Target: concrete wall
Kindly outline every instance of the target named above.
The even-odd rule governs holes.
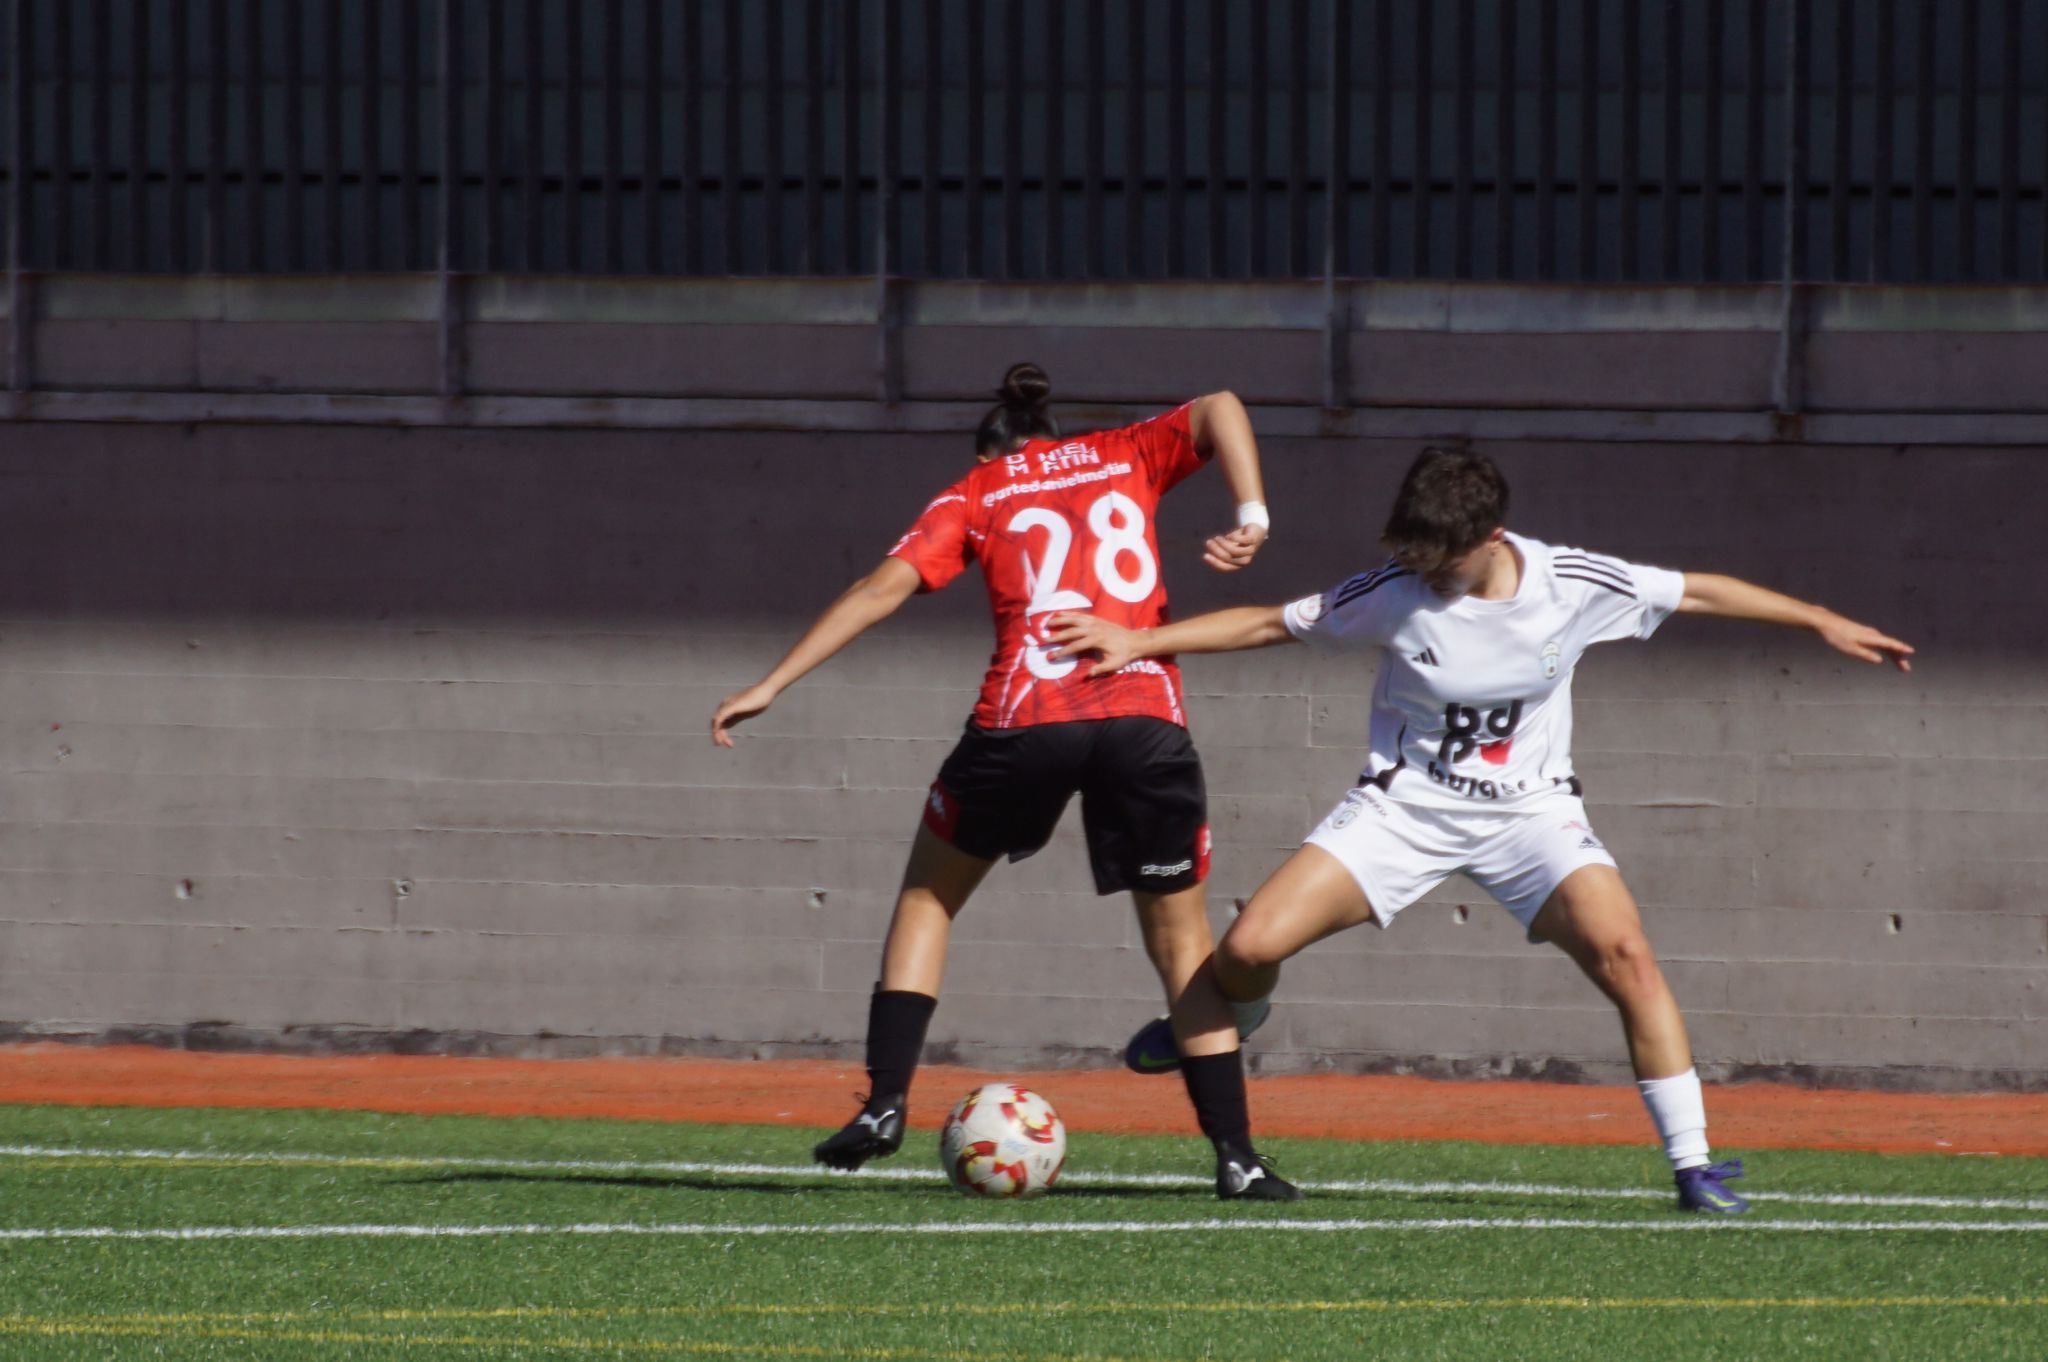
[[[188,1043],[733,1053],[857,1053],[881,933],[925,786],[964,719],[989,643],[978,582],[914,601],[718,751],[703,736],[715,700],[759,674],[847,579],[868,567],[969,454],[956,401],[1027,353],[1110,417],[1230,378],[1221,372],[1173,388],[1154,350],[1234,354],[1258,397],[1276,536],[1252,572],[1220,579],[1198,565],[1198,541],[1227,515],[1221,480],[1200,478],[1166,501],[1166,576],[1179,612],[1316,590],[1363,565],[1419,420],[1453,428],[1487,392],[1535,390],[1531,366],[1577,367],[1586,400],[1543,413],[1504,402],[1481,441],[1514,480],[1517,529],[1655,562],[1746,575],[1882,625],[1923,648],[1910,678],[1848,663],[1806,636],[1679,618],[1650,644],[1603,647],[1581,669],[1578,749],[1595,821],[1637,890],[1709,1071],[1924,1086],[2048,1086],[2048,679],[2038,508],[2048,500],[2043,452],[1985,416],[1945,416],[1970,442],[1843,443],[1771,441],[1769,331],[1658,332],[1655,345],[1439,327],[1432,360],[1361,325],[1357,381],[1413,403],[1322,413],[1283,381],[1318,352],[1279,364],[1257,338],[1163,326],[1130,342],[1133,406],[1116,406],[1123,346],[1097,319],[1020,334],[1013,319],[927,335],[914,309],[899,340],[926,389],[868,430],[751,430],[630,406],[560,408],[527,421],[397,405],[350,409],[307,380],[284,406],[177,425],[178,402],[229,402],[182,366],[164,394],[90,377],[158,354],[114,317],[105,347],[71,339],[65,368],[0,425],[0,1018],[8,1034],[154,1037]],[[1471,886],[1455,880],[1387,932],[1353,931],[1292,963],[1258,1064],[1621,1075],[1613,1013],[1555,950],[1533,946]],[[960,921],[933,1047],[988,1063],[1102,1060],[1157,1001],[1126,903],[1093,898],[1072,828],[1041,857],[997,872]],[[1218,839],[1212,902],[1219,925],[1342,790],[1358,766],[1370,670],[1288,648],[1185,663]],[[1967,344],[1973,411],[2029,411],[2030,334],[1883,332],[1890,356],[1856,358],[1813,337],[1816,392],[1879,364],[1918,374]],[[555,337],[561,372],[586,375],[626,328],[689,354],[718,352],[722,336],[599,320]],[[217,350],[290,375],[351,348],[312,322],[311,341],[238,337]],[[802,335],[786,337],[782,389],[803,393],[812,370]],[[1927,433],[1865,399],[1839,416]],[[398,350],[353,362],[394,365],[421,392],[418,355]],[[1697,409],[1720,399],[1737,425],[1725,440]],[[1700,371],[1695,344],[1751,354]],[[554,323],[539,318],[517,340],[539,355]],[[1616,383],[1630,363],[1669,388]]]

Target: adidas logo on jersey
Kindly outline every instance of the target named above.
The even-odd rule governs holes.
[[[1441,665],[1432,648],[1426,648],[1420,652],[1411,656],[1409,660],[1418,664],[1428,666],[1434,666]]]

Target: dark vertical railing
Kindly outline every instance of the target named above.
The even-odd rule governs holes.
[[[1086,124],[1084,138],[1084,243],[1083,275],[1095,279],[1106,274],[1104,246],[1104,171],[1106,128],[1105,94],[1107,33],[1106,26],[1106,0],[1087,0],[1086,61]],[[979,36],[972,5],[968,12],[970,52]],[[979,188],[969,181],[970,223]],[[978,149],[969,147],[970,166],[978,173],[979,162]],[[973,96],[970,90],[970,130],[979,126],[972,116]],[[969,239],[972,246],[974,233],[970,225]]]
[[[1618,277],[1624,281],[1638,279],[1641,265],[1641,217],[1640,184],[1642,145],[1642,5],[1629,0],[1622,0],[1621,12],[1620,88],[1619,97],[1620,138],[1617,185],[1618,217]]]
[[[601,183],[601,258],[597,267],[604,273],[616,273],[623,269],[623,237],[624,215],[622,199],[623,125],[624,116],[622,0],[603,0],[599,13],[600,26],[603,171]],[[776,183],[779,196],[780,177],[777,173]]]
[[[1663,13],[1664,41],[1662,62],[1664,133],[1659,192],[1659,217],[1660,279],[1669,283],[1680,278],[1681,264],[1680,224],[1684,173],[1683,162],[1683,0],[1666,0]]]
[[[1002,154],[1001,276],[1015,279],[1023,274],[1023,186],[1024,134],[1027,74],[1024,53],[1025,32],[1023,0],[1003,0],[1002,46],[1009,59],[1002,61]]]
[[[147,141],[152,85],[149,63],[150,9],[137,3],[131,13],[129,52],[130,92],[127,152],[129,191],[127,205],[128,246],[122,258],[129,269],[149,269],[152,214],[149,210],[149,158]],[[25,11],[31,0],[18,0],[19,7]],[[21,57],[26,60],[29,52],[24,47]]]
[[[1411,185],[1411,245],[1409,256],[1411,273],[1427,274],[1430,269],[1432,234],[1432,192],[1434,77],[1434,5],[1421,5],[1414,11],[1415,75],[1412,118],[1413,126]]]
[[[841,97],[841,133],[840,166],[843,195],[841,272],[848,274],[861,273],[865,267],[861,250],[861,211],[862,177],[860,163],[862,99],[860,81],[861,30],[859,0],[842,0],[840,93]]]
[[[1914,249],[1911,279],[1916,282],[1928,282],[1934,275],[1933,165],[1935,144],[1935,78],[1936,34],[1934,0],[1916,0],[1918,19],[1916,46],[1916,85],[1913,101],[1915,120],[1915,166],[1912,192]]]
[[[522,0],[521,25],[524,69],[521,81],[522,121],[520,196],[521,245],[520,257],[527,271],[544,269],[543,244],[545,204],[543,177],[546,166],[545,115],[546,105],[546,45],[543,0]],[[693,90],[686,76],[684,87],[686,96]],[[695,231],[693,222],[686,221],[686,231]]]
[[[53,55],[51,94],[51,220],[55,262],[58,269],[72,268],[74,259],[72,223],[73,123],[71,90],[65,76],[72,64],[72,4],[58,3],[50,17]],[[183,268],[184,260],[179,251],[174,268]],[[182,38],[178,50],[182,53]]]
[[[1370,275],[1377,278],[1391,274],[1391,257],[1393,58],[1393,0],[1374,0],[1373,77],[1373,140],[1370,199]]]
[[[1785,230],[1787,249],[1782,278],[1787,282],[1805,278],[1811,268],[1810,169],[1811,129],[1814,87],[1813,17],[1811,2],[1793,5],[1786,101],[1789,107],[1788,151],[1785,168]]]
[[[1350,275],[1354,267],[1349,237],[1351,188],[1351,29],[1353,6],[1341,2],[1330,5],[1331,25],[1329,33],[1327,111],[1329,145],[1327,162],[1328,204],[1326,214],[1326,276]]]
[[[2040,129],[2047,0],[939,0],[7,0],[9,93],[23,163],[5,167],[20,268],[206,271],[417,269],[438,259],[444,214],[457,269],[1043,277],[1452,277],[1705,280],[2015,281],[2048,276],[2048,172]]]
[[[1577,190],[1577,279],[1592,280],[1597,274],[1597,230],[1600,189],[1599,139],[1601,74],[1600,43],[1601,21],[1600,0],[1581,0],[1580,60],[1579,179]]]
[[[2018,277],[2019,253],[2021,46],[2024,31],[2021,0],[2003,0],[2001,85],[2000,90],[1999,277],[2010,280]],[[2048,219],[2048,185],[2044,185],[2044,219]],[[2048,238],[2048,222],[2044,222],[2044,238]]]
[[[1517,19],[1520,0],[1499,0],[1499,19],[1495,143],[1496,171],[1494,189],[1495,225],[1495,279],[1513,278],[1515,267],[1515,211],[1519,193],[1517,131],[1520,121],[1519,49],[1517,45]]]
[[[1714,282],[1726,278],[1721,252],[1721,192],[1725,168],[1723,156],[1723,92],[1725,81],[1725,39],[1727,20],[1725,0],[1705,0],[1704,73],[1702,84],[1703,155],[1700,201],[1700,277]]]
[[[773,273],[791,272],[785,246],[784,204],[785,164],[785,36],[781,5],[766,5],[761,10],[764,22],[763,45],[762,117],[764,246],[767,255],[766,268]],[[803,6],[805,66],[803,98],[806,112],[803,181],[804,235],[798,268],[817,269],[815,252],[821,238],[819,214],[821,201],[822,113],[821,86],[822,0],[807,0]]]
[[[1827,182],[1827,204],[1829,240],[1829,279],[1853,279],[1849,258],[1851,235],[1849,228],[1849,202],[1853,196],[1853,183],[1849,177],[1849,159],[1855,131],[1855,7],[1845,0],[1835,0],[1835,151]]]
[[[924,0],[925,8],[923,153],[922,196],[922,257],[925,273],[934,277],[944,273],[944,258],[941,250],[942,212],[944,197],[942,129],[945,121],[942,101],[944,92],[943,13],[936,0]]]
[[[1166,79],[1166,200],[1167,234],[1165,269],[1168,277],[1182,277],[1188,273],[1187,158],[1187,25],[1177,20],[1166,25],[1167,58]],[[1048,114],[1048,137],[1056,137],[1060,125],[1056,114]],[[1058,31],[1056,15],[1062,7],[1055,5],[1050,9],[1049,24],[1055,36]],[[1050,102],[1054,108],[1059,102],[1056,98]]]
[[[190,270],[188,203],[189,30],[184,4],[173,2],[167,12],[169,51],[166,130],[167,149],[166,164],[167,193],[168,257],[171,269],[182,272]],[[59,85],[60,129],[65,129],[68,142],[68,92]],[[68,210],[68,193],[59,197],[60,210]],[[68,13],[68,5],[57,6],[60,17]],[[60,19],[59,35],[69,27]],[[59,159],[68,163],[68,147]]]
[[[1766,255],[1764,175],[1770,159],[1765,147],[1765,115],[1779,93],[1766,86],[1766,25],[1764,0],[1749,0],[1745,29],[1745,75],[1743,179],[1742,200],[1744,232],[1743,277],[1762,280],[1771,276],[1775,263]],[[1789,191],[1785,203],[1790,212]]]
[[[219,273],[225,268],[226,218],[226,181],[228,169],[228,99],[230,94],[228,0],[207,0],[209,47],[207,58],[207,119],[206,214],[201,271]],[[361,268],[373,267],[366,258]]]
[[[656,276],[664,271],[665,255],[663,244],[663,96],[662,73],[663,34],[662,7],[658,0],[643,0],[640,57],[640,121],[642,133],[640,192],[643,273]]]
[[[966,230],[965,274],[969,278],[985,276],[983,201],[985,196],[984,169],[985,108],[987,76],[982,6],[971,5],[966,8],[965,40],[966,56],[962,94],[965,105],[965,174],[963,184]],[[1090,148],[1092,192],[1100,201],[1100,146]],[[1091,83],[1095,105],[1090,126],[1099,134],[1101,124],[1099,102],[1102,97],[1099,80]],[[1091,248],[1099,253],[1099,232],[1091,231]],[[1099,44],[1092,57],[1101,60]],[[1090,273],[1102,273],[1098,267]]]
[[[91,44],[88,229],[89,255],[94,263],[111,259],[111,127],[112,14],[109,0],[92,0]]]
[[[242,11],[242,69],[241,142],[242,216],[239,231],[242,238],[241,268],[253,272],[263,269],[267,259],[263,239],[267,216],[265,212],[266,164],[263,136],[266,86],[263,42],[263,6],[255,0],[244,0]],[[142,164],[139,156],[128,165],[132,196],[139,197],[139,174]],[[140,250],[140,242],[131,243],[131,250]],[[399,268],[408,268],[411,262],[399,262]]]
[[[420,248],[421,204],[420,120],[421,100],[421,19],[418,0],[398,0],[400,66],[399,79],[399,244],[404,269],[419,269],[424,262]],[[295,200],[298,191],[293,176],[288,176],[286,195]],[[296,89],[288,73],[287,99],[296,99]],[[295,33],[287,40],[294,49],[297,39]]]
[[[1307,172],[1313,144],[1308,113],[1310,91],[1309,22],[1309,0],[1294,0],[1289,17],[1290,85],[1286,144],[1291,150],[1287,180],[1287,202],[1289,233],[1286,273],[1298,277],[1309,274],[1309,214]],[[1177,231],[1178,223],[1169,224],[1169,231]]]
[[[322,0],[319,34],[322,61],[321,90],[321,219],[319,269],[336,272],[344,267],[342,256],[343,100],[343,81],[341,29],[343,0]]]
[[[567,0],[563,8],[561,124],[562,132],[562,267],[579,273],[588,270],[583,247],[584,211],[585,206],[583,164],[586,79],[584,44],[587,9],[582,0]],[[724,188],[729,200],[728,219],[738,213],[742,188],[736,165],[728,165]],[[739,54],[736,50],[729,54],[732,59],[730,80],[736,84],[741,79]],[[738,233],[728,241],[728,250],[737,252]],[[735,134],[728,130],[728,147],[734,146]],[[729,39],[737,47],[737,31]]]
[[[1871,206],[1869,279],[1891,278],[1893,132],[1895,112],[1894,0],[1877,0],[1875,64],[1873,88],[1874,143],[1870,195]]]
[[[1538,61],[1538,137],[1536,199],[1536,278],[1548,281],[1557,277],[1555,188],[1559,179],[1557,112],[1559,97],[1559,19],[1556,0],[1542,0],[1539,6]]]
[[[1471,277],[1473,250],[1473,164],[1476,156],[1475,123],[1476,38],[1475,28],[1475,0],[1459,0],[1456,7],[1454,111],[1453,224],[1452,273],[1459,278]]]
[[[1123,154],[1123,253],[1125,277],[1144,277],[1146,270],[1144,251],[1145,139],[1146,100],[1145,83],[1146,41],[1143,0],[1127,0],[1125,107],[1125,130]]]
[[[501,161],[504,145],[506,90],[504,55],[506,40],[505,8],[501,2],[484,5],[482,44],[482,129],[479,170],[481,183],[481,238],[475,267],[488,271],[502,270],[510,256],[505,247],[505,200]]]
[[[1064,154],[1066,90],[1064,84],[1065,4],[1048,5],[1045,13],[1046,51],[1043,69],[1043,197],[1041,217],[1043,224],[1041,275],[1057,279],[1065,274],[1064,229],[1065,187]],[[1170,41],[1184,51],[1184,26],[1177,24],[1170,26]]]
[[[1244,274],[1254,278],[1268,273],[1267,191],[1268,111],[1270,94],[1268,38],[1271,10],[1259,5],[1250,11],[1248,54],[1248,103],[1245,125],[1247,155],[1246,168],[1247,257]]]
[[[383,155],[382,0],[369,0],[363,8],[360,52],[361,166],[357,196],[357,257],[363,269],[372,270],[392,267],[383,246],[380,210],[383,196],[384,162]],[[399,268],[408,267],[410,262],[401,262]],[[251,11],[261,7],[252,3]]]
[[[1980,0],[1960,0],[1959,72],[1957,91],[1957,111],[1955,200],[1957,207],[1956,277],[1966,280],[1976,277],[1977,231],[1977,184]]]
[[[1227,202],[1228,30],[1228,10],[1223,0],[1209,0],[1207,113],[1205,207],[1207,218],[1206,273],[1211,279],[1225,275],[1228,269]]]

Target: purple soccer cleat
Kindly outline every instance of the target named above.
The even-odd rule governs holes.
[[[1749,1204],[1725,1185],[1726,1181],[1742,1177],[1744,1173],[1743,1161],[1737,1159],[1721,1163],[1684,1169],[1675,1173],[1680,1210],[1717,1214],[1741,1214],[1750,1210]]]

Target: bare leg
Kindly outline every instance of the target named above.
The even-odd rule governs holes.
[[[1183,1054],[1227,1053],[1237,1048],[1237,1036],[1226,1007],[1218,1017],[1215,1002],[1246,1002],[1269,995],[1278,983],[1280,963],[1311,943],[1372,918],[1372,909],[1351,873],[1334,857],[1317,846],[1303,845],[1263,883],[1226,933],[1213,958],[1211,968],[1194,976],[1173,1019]]]
[[[1606,865],[1587,865],[1572,873],[1558,886],[1531,923],[1533,934],[1562,948],[1619,1009],[1636,1078],[1649,1081],[1683,1074],[1693,1067],[1685,1024],[1643,930],[1639,908],[1618,871]]]
[[[855,1170],[871,1159],[891,1155],[901,1146],[904,1130],[904,1106],[941,983],[952,921],[992,864],[964,854],[921,826],[915,838],[884,949],[881,978],[870,1000],[866,1049],[871,1088],[861,1112],[841,1130],[813,1147],[816,1161],[844,1170]]]
[[[1236,1034],[1227,1005],[1212,987],[1193,998],[1185,998],[1192,981],[1207,974],[1205,967],[1213,950],[1213,937],[1207,916],[1204,889],[1200,885],[1165,894],[1134,891],[1133,898],[1148,955],[1158,971],[1182,1056],[1226,1053],[1235,1048]]]
[[[961,852],[921,825],[912,846],[883,953],[880,987],[886,991],[907,991],[936,997],[940,992],[952,922],[994,863]]]

